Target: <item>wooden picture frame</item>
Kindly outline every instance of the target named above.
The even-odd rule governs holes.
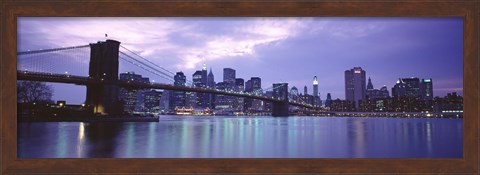
[[[1,60],[0,64],[1,90],[1,160],[1,174],[30,174],[41,173],[45,174],[62,173],[104,173],[108,174],[127,173],[283,173],[434,173],[479,174],[479,82],[480,72],[479,41],[480,1],[462,1],[446,0],[438,2],[432,1],[378,2],[354,2],[283,1],[279,2],[251,1],[244,2],[236,1],[219,2],[215,1],[142,1],[138,2],[130,1],[77,1],[72,2],[50,1],[2,1],[0,10],[1,18]],[[318,159],[235,159],[227,158],[205,159],[178,158],[172,159],[120,158],[99,158],[77,159],[66,158],[54,159],[17,159],[16,75],[17,27],[16,19],[21,16],[92,17],[99,17],[103,16],[116,17],[178,16],[185,17],[239,16],[246,17],[256,16],[267,17],[317,16],[402,17],[463,17],[464,21],[464,147],[463,158],[456,159],[434,158],[423,158],[379,159],[375,158],[339,159],[322,158]]]

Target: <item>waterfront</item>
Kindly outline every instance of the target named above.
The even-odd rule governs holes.
[[[18,123],[18,157],[23,158],[95,158],[99,157],[124,158],[410,158],[461,158],[463,154],[463,119],[394,118],[336,117],[259,117],[179,116],[161,116],[159,122],[135,122],[93,123],[71,122]]]

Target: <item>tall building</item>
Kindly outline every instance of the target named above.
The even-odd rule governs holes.
[[[425,100],[433,100],[433,83],[431,78],[427,79],[422,79],[420,85],[420,86],[422,97]]]
[[[367,86],[367,90],[371,89],[375,89],[373,87],[372,81],[371,83],[371,78],[369,77]]]
[[[171,110],[177,108],[181,108],[186,106],[186,93],[183,91],[172,91],[171,96],[172,96],[171,101],[172,99],[172,105],[169,106]],[[186,77],[183,72],[177,72],[175,76],[174,77],[174,85],[177,86],[185,86],[186,84]]]
[[[261,78],[257,77],[251,77],[250,82],[251,80],[252,86],[253,91],[258,91],[256,90],[260,91],[262,90],[261,85]]]
[[[160,108],[162,95],[162,92],[154,90],[149,90],[151,91],[146,91],[142,94],[144,94],[144,105],[145,111],[143,112],[152,113],[156,113],[156,114],[160,112]]]
[[[233,90],[234,84],[235,86],[235,81],[236,77],[235,75],[236,73],[234,69],[230,68],[224,68],[223,71],[223,82],[225,82],[227,86],[227,89]]]
[[[364,99],[366,94],[366,74],[364,70],[363,71],[361,67],[354,67],[353,69],[347,70],[345,72],[345,94],[346,100],[347,100],[354,103],[356,108],[359,108],[360,101]]]
[[[251,77],[250,82],[251,80],[252,85],[252,89],[255,93],[256,91],[256,95],[263,95],[263,91],[261,85],[261,78],[259,77]],[[262,111],[263,109],[263,101],[256,99],[255,98],[252,102],[252,108],[256,111]]]
[[[253,90],[252,81],[251,80],[247,80],[245,83],[245,91],[248,92],[252,92]]]
[[[314,76],[313,79],[313,104],[316,108],[317,107],[321,106],[321,101],[320,96],[318,90],[318,83],[317,76]]]
[[[317,76],[314,76],[313,79],[313,96],[317,97],[318,95],[319,97],[318,90],[318,83]]]
[[[207,87],[210,88],[215,88],[215,84],[214,77],[212,70],[212,68],[210,68],[210,72],[208,73],[207,80]]]
[[[230,98],[227,98],[227,96],[218,94],[215,98],[215,109],[217,112],[218,113],[227,113],[231,111],[233,103],[231,103]],[[225,82],[220,82],[216,84],[216,89],[219,90],[226,90],[227,88],[227,83]]]
[[[225,90],[229,91],[234,90],[235,85],[236,73],[234,69],[230,68],[224,68],[223,71],[223,81],[225,84]],[[223,104],[230,106],[230,108],[234,107],[235,97],[229,96],[221,96],[217,95],[216,97],[220,97],[222,98],[224,103],[229,103],[227,104]],[[231,109],[229,109],[229,110],[233,110]]]
[[[196,71],[192,76],[193,86],[195,87],[202,88],[206,88],[206,82],[207,78],[203,76],[206,75],[206,70],[201,70],[203,71]],[[195,101],[193,105],[192,103],[192,107],[197,108],[206,108],[207,106],[208,97],[207,94],[203,93],[199,93],[193,92],[192,93],[195,99],[193,100]],[[202,69],[206,69],[205,67]]]
[[[300,100],[299,99],[298,100],[299,96],[298,90],[294,85],[290,90],[290,96],[292,100],[296,101]]]
[[[307,95],[308,94],[307,87],[308,86],[304,86],[304,95]]]
[[[215,89],[215,85],[216,85],[214,78],[213,71],[212,73],[212,68],[210,68],[210,70],[207,76],[207,88]],[[210,108],[211,109],[215,108],[214,107],[215,95],[213,94],[208,94],[207,97],[208,97],[206,106]]]
[[[244,79],[240,78],[236,78],[235,81],[235,86],[234,90],[238,92],[240,92],[244,91]]]
[[[376,99],[387,98],[389,97],[389,93],[386,86],[384,86],[380,89],[374,89],[373,85],[369,76],[367,87],[366,94],[366,99]]]
[[[388,88],[384,85],[383,87],[379,89],[379,94],[378,98],[386,98],[390,97],[389,94]]]
[[[433,84],[432,79],[422,79],[420,82],[420,79],[415,77],[410,77],[412,78],[399,78],[396,83],[392,89],[392,96],[395,97],[416,97],[420,98],[424,100],[432,100],[433,98]]]
[[[172,91],[168,90],[164,90],[161,96],[160,103],[160,110],[165,113],[167,113],[169,108],[170,103],[169,103],[171,95],[170,97],[170,95]]]
[[[332,103],[332,101],[331,94],[329,93],[327,93],[327,97],[325,103],[325,107],[330,108]]]
[[[203,64],[202,71],[202,83],[206,86],[208,82],[207,68],[205,64]]]
[[[119,92],[120,98],[120,99],[123,103],[123,107],[125,112],[131,113],[136,112],[142,112],[144,104],[143,103],[143,92],[146,90],[128,89],[124,88],[120,88]],[[135,82],[148,83],[149,79],[142,76],[133,72],[128,72],[124,73],[120,73],[120,75],[119,80],[124,81]]]
[[[236,97],[235,100],[234,107],[235,111],[239,112],[243,112],[244,110],[244,98]],[[234,90],[237,92],[244,92],[245,87],[244,83],[244,79],[240,78],[236,78]]]

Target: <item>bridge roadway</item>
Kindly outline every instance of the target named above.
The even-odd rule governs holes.
[[[257,99],[270,102],[276,102],[280,103],[284,101],[283,100],[272,98],[274,97],[268,97],[249,94],[248,93],[223,91],[215,89],[193,87],[183,86],[175,86],[171,84],[155,83],[145,83],[126,81],[119,81],[114,82],[109,82],[125,88],[140,89],[161,89],[168,90],[185,91],[194,92],[215,94],[231,96],[248,98]],[[17,80],[24,80],[37,81],[59,83],[63,83],[79,85],[96,84],[107,83],[102,79],[96,79],[89,77],[80,76],[64,74],[58,74],[38,72],[24,71],[17,71]],[[307,104],[291,101],[289,101],[289,105],[297,106],[307,108],[313,108],[313,106]]]

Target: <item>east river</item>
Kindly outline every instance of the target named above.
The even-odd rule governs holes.
[[[463,119],[396,118],[350,117],[291,117],[205,116],[160,116],[160,122],[118,122],[114,123],[48,122],[18,123],[18,157],[23,158],[459,158],[463,157]]]

